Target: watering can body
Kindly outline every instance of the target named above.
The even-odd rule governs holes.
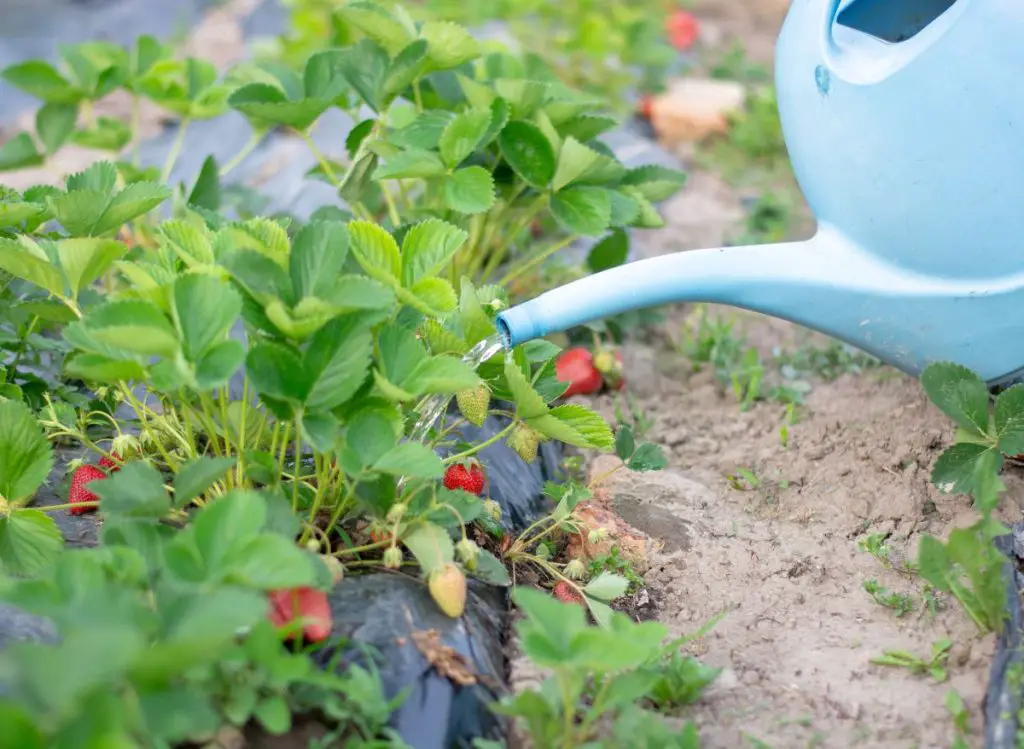
[[[793,0],[777,44],[776,87],[784,135],[797,180],[819,224],[818,233],[806,242],[696,250],[639,261],[577,281],[503,313],[498,324],[509,344],[633,308],[680,301],[703,301],[729,304],[788,319],[846,341],[915,376],[932,361],[951,360],[973,369],[995,387],[1024,375],[1024,96],[1024,2],[1004,0]]]

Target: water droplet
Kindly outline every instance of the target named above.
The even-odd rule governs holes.
[[[830,88],[830,74],[827,68],[822,65],[818,65],[815,69],[815,81],[819,92],[823,95],[828,95]]]
[[[421,443],[425,441],[430,431],[447,410],[452,397],[444,394],[436,394],[426,397],[419,405],[417,410],[420,415],[409,436],[409,441]],[[496,334],[481,341],[474,346],[462,357],[462,361],[474,369],[491,358],[503,348],[502,338]],[[399,483],[399,490],[404,484],[404,477]]]

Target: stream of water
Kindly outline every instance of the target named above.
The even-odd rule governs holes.
[[[412,442],[423,442],[435,424],[446,411],[453,396],[436,394],[429,396],[422,401],[418,410],[420,416],[413,428],[409,438]],[[500,335],[496,334],[481,341],[462,357],[462,361],[467,364],[475,370],[480,364],[490,359],[504,347]]]

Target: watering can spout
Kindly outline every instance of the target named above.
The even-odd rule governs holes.
[[[517,345],[547,334],[628,311],[672,303],[689,302],[721,303],[785,319],[844,341],[915,377],[932,361],[954,361],[973,368],[992,385],[1016,378],[1021,365],[1008,350],[1006,358],[997,355],[999,340],[989,341],[989,330],[1005,336],[1007,325],[986,327],[979,322],[987,318],[1021,319],[1013,306],[1014,294],[1024,287],[1024,276],[965,282],[916,273],[865,252],[833,228],[823,225],[812,239],[797,242],[686,251],[634,262],[569,283],[501,313],[496,321],[505,346]],[[1015,328],[1024,335],[1024,321]]]

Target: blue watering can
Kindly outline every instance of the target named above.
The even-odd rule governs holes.
[[[630,310],[675,302],[722,303],[782,318],[839,338],[916,377],[931,361],[952,361],[973,369],[994,388],[1024,378],[1024,58],[1024,3],[1019,0],[793,0],[776,46],[776,86],[783,131],[797,180],[818,222],[817,234],[808,241],[688,251],[634,262],[563,286],[499,314],[498,326],[506,345],[514,345],[556,331]]]

